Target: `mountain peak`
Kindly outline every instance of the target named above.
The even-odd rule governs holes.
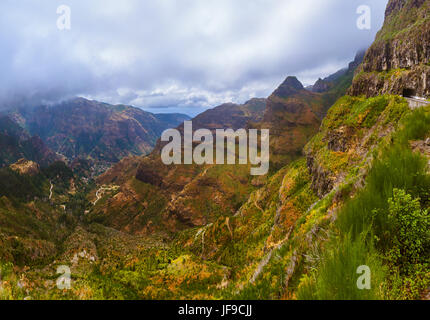
[[[281,97],[287,97],[291,95],[296,93],[301,90],[305,90],[301,82],[294,76],[288,76],[285,80],[278,88],[274,93],[274,95]]]
[[[302,84],[297,78],[298,77],[292,76],[288,76],[285,80],[281,85],[282,86],[286,86],[299,90],[305,89],[304,88]]]

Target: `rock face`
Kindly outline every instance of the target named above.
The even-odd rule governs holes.
[[[322,124],[319,133],[304,148],[312,183],[312,188],[319,197],[323,197],[341,184],[346,177],[345,172],[364,162],[370,163],[373,157],[372,150],[383,140],[389,140],[391,135],[395,130],[399,117],[409,110],[408,103],[403,98],[395,96],[380,96],[368,99],[362,96],[358,97],[344,96],[338,100],[328,113]],[[396,110],[392,108],[395,104]]]
[[[428,1],[420,0],[390,0],[386,12],[386,18],[383,28],[378,34],[375,41],[366,53],[363,63],[359,69],[349,93],[354,96],[363,94],[369,97],[387,93],[402,95],[406,89],[414,90],[417,96],[430,97],[430,6]]]

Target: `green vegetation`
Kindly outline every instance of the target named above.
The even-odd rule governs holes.
[[[386,95],[368,99],[361,97],[343,97],[329,110],[320,131],[306,147],[306,152],[319,167],[315,169],[303,156],[275,173],[258,188],[251,185],[248,167],[222,166],[209,167],[188,184],[187,191],[190,197],[184,197],[175,203],[193,211],[193,216],[213,220],[199,228],[181,226],[176,233],[168,233],[170,220],[165,210],[169,199],[161,189],[132,178],[120,186],[108,185],[102,190],[93,184],[78,185],[80,180],[63,164],[57,163],[33,176],[22,176],[8,168],[0,170],[9,179],[0,179],[0,183],[14,183],[16,196],[24,181],[29,189],[25,198],[16,198],[11,192],[0,197],[0,216],[2,220],[0,260],[14,262],[3,267],[9,286],[0,293],[2,299],[38,298],[43,299],[354,299],[417,299],[430,284],[429,266],[430,262],[430,217],[428,210],[430,203],[430,177],[426,158],[412,149],[410,141],[425,140],[430,134],[430,113],[424,109],[410,111],[405,100],[400,97]],[[56,289],[56,267],[61,264],[72,265],[72,289],[67,291]],[[371,268],[370,290],[356,288],[360,265]],[[53,198],[48,203],[50,180],[55,184]],[[320,184],[318,178],[334,181],[332,185]],[[96,190],[100,190],[100,200],[93,206]],[[322,197],[317,197],[318,188],[325,188]],[[29,285],[20,288],[17,281],[23,281]],[[366,176],[364,186],[360,186],[362,176]],[[216,196],[222,201],[210,203]]]
[[[414,299],[419,298],[419,293],[430,284],[430,276],[426,268],[430,261],[429,251],[430,243],[429,227],[430,219],[427,210],[430,199],[430,178],[427,161],[422,155],[413,152],[409,144],[410,140],[425,139],[430,132],[430,114],[426,110],[420,109],[409,114],[403,119],[400,130],[394,135],[392,144],[383,148],[373,164],[366,180],[366,186],[352,199],[347,202],[339,212],[335,230],[335,235],[327,244],[317,268],[308,276],[303,279],[298,294],[298,298],[310,298],[329,299],[333,298],[352,299],[386,298],[395,299],[409,298]],[[354,269],[360,265],[368,265],[372,272],[373,279],[379,279],[368,293],[353,289]],[[387,266],[391,272],[386,272]],[[351,260],[354,264],[350,265]]]
[[[373,300],[382,298],[383,294],[379,285],[384,278],[385,272],[378,255],[371,243],[367,243],[365,239],[352,239],[348,234],[342,239],[335,240],[338,244],[332,246],[324,251],[314,279],[306,276],[302,279],[298,292],[297,298],[304,300]],[[359,290],[357,287],[357,280],[359,276],[357,273],[358,267],[363,265],[368,266],[371,271],[371,290]]]
[[[46,182],[46,178],[39,174],[35,176],[22,175],[14,171],[9,168],[2,168],[0,171],[0,197],[3,196],[13,199],[28,200],[36,196],[42,196],[44,191],[43,187]]]
[[[412,32],[422,30],[422,25],[429,21],[428,17],[426,14],[429,10],[429,4],[425,1],[420,9],[413,6],[413,0],[408,0],[404,7],[396,13],[389,16],[386,20],[382,29],[378,34],[376,38],[376,42],[383,41],[387,41],[407,35]]]

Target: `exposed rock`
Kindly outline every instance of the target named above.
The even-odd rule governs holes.
[[[40,168],[38,164],[32,161],[30,161],[25,159],[21,159],[15,163],[10,166],[11,169],[23,175],[28,175],[32,176],[36,175],[40,172]]]
[[[350,140],[353,133],[353,129],[351,127],[343,126],[330,132],[326,137],[329,150],[339,152],[346,152],[349,148],[350,144]]]
[[[311,176],[312,182],[312,189],[317,193],[318,197],[322,198],[324,196],[333,189],[335,179],[332,172],[330,172],[322,168],[311,154],[307,154],[307,165]]]
[[[428,158],[430,164],[430,138],[429,138],[424,141],[413,141],[410,143],[413,150],[420,153]]]
[[[373,72],[371,73],[363,73],[358,75],[354,80],[353,86],[349,89],[349,94],[357,96],[360,95],[365,95],[368,97],[376,96],[382,94],[390,94],[403,95],[406,89],[412,88],[415,92],[415,95],[424,97],[425,96],[430,96],[430,66],[424,65],[417,65],[408,70],[395,72],[387,76],[383,74]]]
[[[392,94],[402,95],[405,89],[413,89],[419,97],[430,96],[430,7],[428,2],[423,0],[408,1],[404,0],[391,0],[388,5],[386,13],[386,18],[383,28],[378,34],[376,40],[366,53],[362,66],[358,70],[349,94],[354,95],[365,95],[369,97],[387,93]]]
[[[97,248],[94,242],[95,240],[95,236],[87,231],[80,227],[77,227],[73,233],[68,237],[64,243],[65,250],[60,259],[70,266],[73,271],[78,273],[83,272],[92,268],[89,266],[99,259],[98,257]]]

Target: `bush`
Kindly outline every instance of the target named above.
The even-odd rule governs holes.
[[[429,206],[430,175],[428,173],[428,162],[425,157],[412,151],[409,142],[413,140],[425,139],[430,131],[430,114],[423,109],[418,109],[405,116],[401,123],[401,129],[393,136],[392,144],[380,150],[379,157],[375,159],[366,179],[366,186],[354,198],[349,200],[340,211],[336,223],[336,236],[329,241],[317,267],[313,272],[302,279],[298,292],[298,299],[373,299],[377,298],[414,299],[418,298],[423,289],[427,288],[430,282],[430,271],[428,273],[430,241],[430,216],[425,208]],[[372,272],[372,291],[358,291],[353,281],[355,268],[360,265],[368,265]],[[386,259],[390,272],[385,272],[381,262]]]
[[[402,122],[403,126],[403,129],[397,133],[396,137],[399,142],[405,145],[411,140],[423,139],[429,134],[430,122],[430,113],[423,108],[415,110],[411,113],[406,116]]]
[[[316,269],[316,273],[310,277],[305,277],[301,282],[297,294],[298,299],[303,300],[370,300],[381,299],[383,296],[382,285],[385,275],[385,271],[382,266],[382,262],[372,244],[367,241],[364,236],[359,241],[353,240],[351,236],[347,235],[344,239],[331,243],[331,246],[325,250]],[[357,285],[357,281],[361,275],[356,272],[358,268],[363,265],[369,267],[371,272],[371,289],[359,289]]]
[[[390,223],[388,217],[389,212],[388,199],[392,198],[394,189],[401,189],[417,198],[421,198],[424,203],[428,201],[428,190],[430,190],[430,178],[427,174],[427,160],[419,154],[413,153],[410,149],[397,145],[390,149],[379,159],[375,160],[367,178],[367,183],[365,188],[353,199],[349,201],[341,211],[338,218],[337,225],[342,234],[352,233],[353,238],[357,238],[362,232],[372,227],[374,235],[378,237],[380,241],[378,245],[382,249],[391,247],[390,244],[396,232],[391,232]]]
[[[410,264],[417,264],[423,261],[423,256],[425,248],[429,246],[430,232],[430,216],[427,210],[421,210],[420,198],[414,199],[403,190],[395,189],[393,193],[393,197],[389,199],[389,210],[388,221],[392,228],[393,242],[393,246],[388,255],[391,262],[403,268],[409,269]]]

